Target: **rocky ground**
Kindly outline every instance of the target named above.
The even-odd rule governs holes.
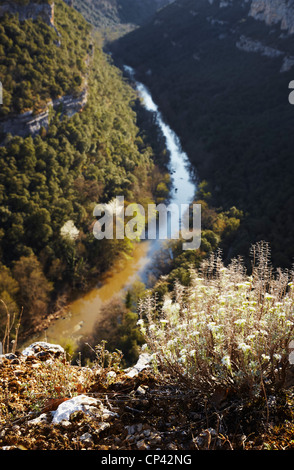
[[[129,450],[160,450],[179,451],[204,450],[294,449],[293,398],[292,388],[278,396],[269,396],[266,405],[262,398],[245,402],[237,397],[215,396],[213,400],[206,401],[194,390],[183,390],[169,384],[168,380],[155,376],[148,364],[148,358],[141,357],[136,367],[124,371],[115,367],[107,368],[97,365],[86,367],[69,364],[61,347],[38,343],[20,353],[0,356],[0,449],[5,450]]]

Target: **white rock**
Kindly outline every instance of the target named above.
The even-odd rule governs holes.
[[[97,431],[98,434],[101,434],[99,433],[109,428],[110,426],[110,424],[108,423],[103,422],[99,423],[99,429]]]
[[[116,373],[113,371],[109,371],[107,374],[107,378],[109,379],[113,379],[116,378]]]
[[[148,353],[144,353],[140,355],[136,365],[130,368],[125,370],[127,376],[132,377],[136,376],[140,372],[145,369],[150,367],[149,365],[152,359],[151,355],[148,354]]]
[[[141,440],[136,443],[138,449],[141,450],[148,450],[150,448],[149,445],[146,444],[144,440],[144,439]]]
[[[80,435],[80,440],[83,441],[91,442],[92,440],[92,435],[89,433],[84,433],[81,437]]]
[[[94,398],[83,395],[79,395],[68,400],[64,402],[59,405],[56,411],[52,412],[53,416],[52,424],[58,424],[65,420],[68,421],[72,413],[77,411],[81,411],[85,413],[94,415],[99,414],[102,419],[119,416],[115,413],[110,411],[104,407],[101,401]]]
[[[89,397],[85,395],[79,395],[68,400],[64,402],[59,405],[56,411],[52,412],[53,416],[52,424],[58,424],[64,420],[69,420],[71,414],[77,411],[89,412],[89,408],[95,406],[100,408],[101,402],[95,398]]]
[[[38,425],[43,423],[47,423],[48,419],[47,420],[47,415],[46,413],[42,413],[41,415],[36,418],[31,420],[26,423],[29,425]]]
[[[54,353],[60,352],[61,353],[65,353],[65,351],[61,346],[57,344],[53,344],[45,342],[39,341],[41,342],[37,342],[33,343],[22,351],[22,355],[27,356],[32,356],[45,349],[46,350],[51,351]]]

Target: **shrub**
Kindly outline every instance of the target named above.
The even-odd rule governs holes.
[[[293,272],[279,270],[274,274],[269,260],[270,250],[266,243],[260,242],[252,247],[252,272],[248,275],[241,259],[234,259],[229,266],[225,267],[219,252],[212,254],[209,259],[203,261],[200,270],[191,269],[191,284],[188,288],[177,283],[171,294],[167,294],[160,311],[157,307],[155,299],[151,297],[141,305],[141,318],[138,322],[153,357],[156,370],[169,375],[171,381],[190,387],[197,388],[210,396],[218,387],[225,387],[240,393],[258,394],[267,387],[281,387],[284,383],[289,362],[289,343],[293,337],[294,315],[294,293]]]

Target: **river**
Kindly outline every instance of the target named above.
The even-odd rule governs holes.
[[[102,304],[115,296],[120,295],[137,280],[145,282],[155,254],[161,248],[164,241],[159,239],[151,240],[146,239],[137,244],[134,250],[133,257],[123,264],[118,263],[105,277],[100,285],[67,306],[64,315],[52,323],[49,328],[29,341],[47,341],[65,346],[70,340],[74,343],[92,331],[95,323],[99,318],[99,314]],[[192,172],[187,155],[182,150],[179,138],[165,122],[158,107],[154,102],[149,91],[143,84],[136,81],[134,70],[125,65],[125,71],[131,79],[140,97],[144,107],[155,115],[156,121],[166,140],[166,147],[170,155],[169,169],[172,179],[172,184],[169,202],[178,206],[182,204],[190,204],[193,200],[196,189],[195,181],[193,181]]]

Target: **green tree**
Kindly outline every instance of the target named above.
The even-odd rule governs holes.
[[[44,315],[47,310],[50,297],[50,293],[52,290],[52,285],[46,278],[44,274],[40,263],[35,255],[33,255],[26,257],[22,257],[14,263],[13,272],[14,277],[18,283],[19,287],[18,296],[17,294],[18,303],[23,309],[23,314],[24,324],[27,326],[32,326],[39,316]]]
[[[16,301],[17,295],[19,290],[19,286],[17,281],[13,277],[9,269],[5,266],[1,264],[0,271],[0,300],[2,301],[0,304],[0,336],[2,341],[5,331],[7,319],[7,312],[11,317],[13,316],[17,317],[19,313],[19,308]]]

